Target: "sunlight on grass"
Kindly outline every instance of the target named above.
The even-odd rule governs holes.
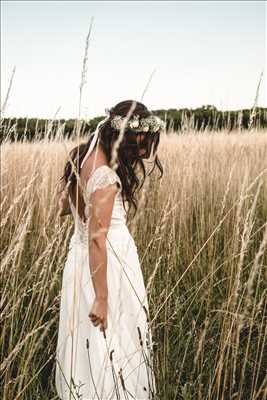
[[[192,131],[182,135],[170,133],[162,137],[158,153],[164,168],[163,178],[158,181],[156,173],[148,177],[141,196],[137,216],[129,225],[137,246],[148,292],[154,344],[156,377],[161,399],[263,399],[267,392],[266,367],[266,356],[267,204],[267,131],[247,132],[209,132],[199,133]],[[70,150],[77,142],[48,139],[31,143],[3,143],[1,151],[1,277],[2,286],[1,307],[1,366],[3,399],[57,399],[54,385],[55,355],[59,309],[61,278],[68,249],[68,242],[73,230],[72,216],[62,218],[58,216],[56,193],[58,180],[61,175],[66,156],[66,149]]]

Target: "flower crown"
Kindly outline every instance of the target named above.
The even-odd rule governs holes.
[[[126,123],[125,129],[132,129],[136,131],[137,132],[157,132],[160,130],[165,128],[165,123],[159,117],[152,115],[149,116],[145,118],[141,118],[140,115],[134,115],[133,117],[129,119]],[[111,127],[116,130],[120,131],[123,125],[127,119],[127,117],[123,117],[119,115],[115,115],[111,120]]]

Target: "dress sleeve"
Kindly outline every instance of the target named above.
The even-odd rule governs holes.
[[[114,170],[108,166],[103,166],[96,169],[91,177],[87,183],[86,188],[84,192],[85,210],[84,209],[85,216],[88,220],[90,213],[90,196],[95,190],[103,188],[111,184],[117,183],[117,186],[119,186],[119,192],[123,191],[122,190],[122,186],[120,178]]]
[[[117,183],[118,188],[119,186],[119,191],[121,191],[121,182],[119,177],[113,169],[107,166],[105,169],[105,167],[96,169],[88,185],[88,191],[91,195],[95,190],[103,188],[111,184]]]

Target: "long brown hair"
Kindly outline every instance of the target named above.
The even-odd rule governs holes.
[[[116,155],[117,167],[115,171],[120,178],[122,185],[122,197],[125,210],[125,202],[127,201],[129,205],[127,212],[127,220],[131,207],[134,207],[134,217],[137,210],[137,202],[136,194],[143,186],[146,176],[145,166],[142,158],[150,155],[151,149],[154,156],[154,164],[149,174],[150,176],[156,165],[160,171],[160,179],[163,174],[163,167],[156,153],[160,137],[160,132],[146,132],[144,141],[142,142],[141,146],[147,153],[141,156],[139,154],[140,145],[136,141],[138,133],[128,128],[124,133],[122,140],[119,144]],[[107,121],[100,127],[99,134],[99,144],[105,153],[108,163],[111,163],[113,145],[119,137],[119,132],[111,127],[111,119],[116,115],[126,117],[134,101],[132,100],[127,100],[119,103],[109,110],[110,115]],[[64,183],[63,190],[68,183],[68,193],[75,193],[77,180],[73,165],[75,165],[76,173],[80,174],[80,166],[92,140],[92,135],[88,141],[77,146],[70,151],[69,156],[72,160],[72,164],[69,160],[65,164],[63,176],[59,179]],[[139,115],[142,119],[152,114],[145,105],[139,102],[135,101],[135,107],[131,115]],[[143,175],[141,182],[136,173],[137,169],[141,170]]]

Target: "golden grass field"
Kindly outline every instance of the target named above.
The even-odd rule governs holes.
[[[142,191],[137,216],[129,225],[137,246],[148,292],[155,350],[154,364],[160,400],[212,400],[261,400],[267,398],[267,220],[267,131],[237,132],[220,132],[188,133],[181,135],[170,133],[162,137],[158,152],[164,171],[163,179],[157,180],[158,170],[148,177]],[[77,142],[44,140],[36,143],[2,143],[1,155],[1,352],[2,400],[57,400],[54,384],[56,342],[62,273],[73,228],[72,216],[60,218],[57,209],[56,186],[66,159],[66,149],[70,150]]]

